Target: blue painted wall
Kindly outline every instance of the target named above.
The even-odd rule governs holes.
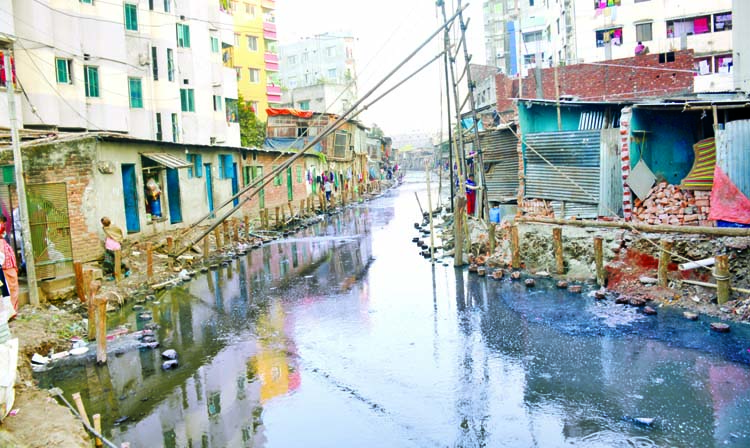
[[[631,168],[636,164],[641,156],[641,149],[640,138],[645,135],[645,146],[643,150],[643,159],[659,180],[665,180],[670,184],[679,184],[683,178],[687,175],[692,167],[694,159],[693,144],[702,139],[713,135],[711,114],[707,113],[704,117],[702,112],[686,112],[660,109],[652,110],[634,108],[631,123]]]

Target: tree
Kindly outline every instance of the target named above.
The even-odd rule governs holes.
[[[241,143],[242,147],[262,147],[266,136],[266,124],[258,119],[256,114],[253,110],[252,103],[244,100],[241,94],[238,99],[238,112],[240,129]]]
[[[371,129],[370,136],[376,138],[380,138],[384,136],[384,132],[382,130],[377,124],[373,124],[372,128]]]

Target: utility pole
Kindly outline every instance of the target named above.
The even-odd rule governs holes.
[[[39,299],[34,260],[34,253],[31,242],[27,201],[26,196],[23,166],[18,129],[18,120],[16,112],[15,96],[14,92],[12,62],[10,54],[15,39],[3,34],[0,38],[0,44],[2,48],[7,92],[13,154],[14,160],[14,170],[19,206],[20,219],[22,231],[23,248],[26,264],[27,282],[30,304],[39,305]]]

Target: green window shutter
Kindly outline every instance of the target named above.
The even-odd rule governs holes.
[[[189,25],[184,25],[185,45],[186,49],[190,47],[190,30]]]
[[[56,60],[57,82],[60,83],[69,83],[69,77],[67,60],[58,58]]]
[[[15,184],[15,175],[14,168],[13,164],[8,166],[3,166],[2,169],[2,183],[5,184]]]
[[[173,51],[170,47],[167,50],[167,58],[168,80],[170,81],[174,81],[174,68]]]
[[[297,175],[297,183],[302,183],[303,179],[302,173],[303,173],[302,167],[297,167],[296,171]]]
[[[86,66],[84,70],[84,75],[85,93],[87,97],[99,97],[98,67]]]
[[[143,108],[142,85],[142,80],[139,78],[129,78],[129,85],[130,107],[133,108]]]
[[[126,30],[134,31],[138,31],[137,9],[137,5],[131,4],[124,4],[125,20],[125,24]]]
[[[193,112],[195,112],[194,97],[194,90],[192,89],[187,89],[188,101],[188,111]]]
[[[219,45],[218,38],[214,37],[211,37],[211,51],[214,53],[218,53],[219,51]]]
[[[279,186],[283,183],[282,182],[281,174],[277,172],[277,173],[274,178],[274,184],[275,186]],[[277,171],[278,167],[278,165],[274,165],[272,168],[273,171]]]

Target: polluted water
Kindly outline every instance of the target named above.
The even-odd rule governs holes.
[[[143,342],[124,336],[112,344],[107,364],[99,367],[88,358],[67,359],[35,375],[43,388],[60,387],[67,395],[79,391],[90,414],[100,413],[104,434],[118,444],[128,441],[131,447],[446,447],[549,447],[750,446],[750,333],[744,325],[733,325],[730,334],[711,332],[707,318],[688,321],[679,309],[660,308],[658,314],[648,317],[628,306],[594,298],[588,285],[580,295],[557,288],[553,279],[538,278],[532,289],[506,275],[498,280],[453,267],[451,258],[439,257],[433,265],[410,242],[415,235],[414,222],[422,218],[413,193],[426,196],[424,174],[409,173],[404,184],[368,202],[353,205],[288,238],[274,241],[168,290],[135,308],[132,304],[109,316],[111,328],[126,325],[132,333],[150,328],[158,348],[138,347]],[[176,366],[163,368],[165,350],[174,350]]]

